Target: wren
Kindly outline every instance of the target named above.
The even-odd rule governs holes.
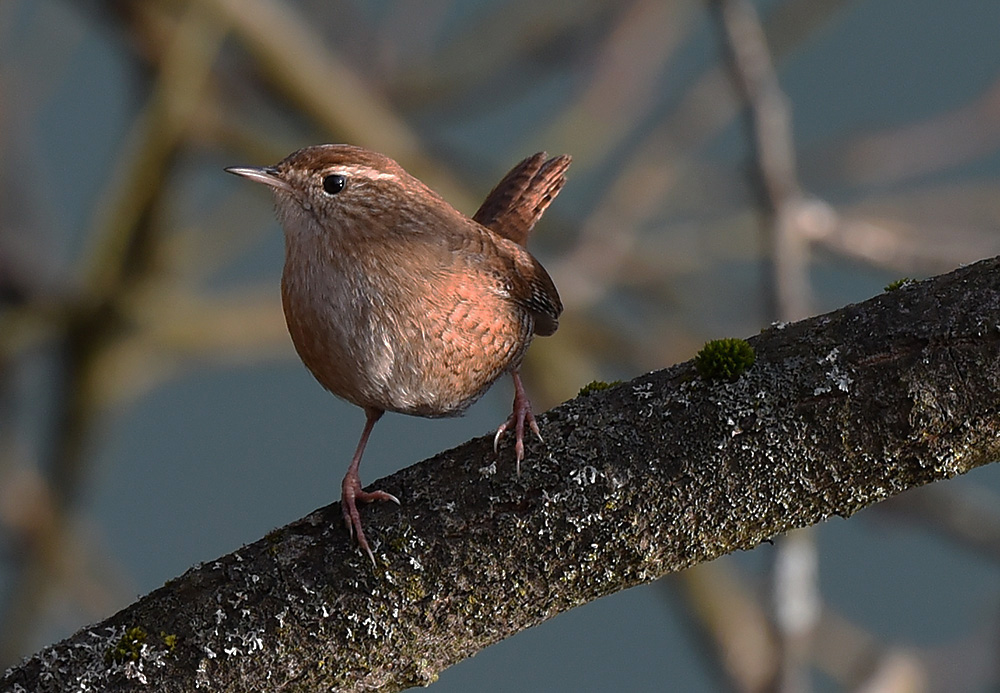
[[[571,157],[536,154],[518,163],[489,194],[473,218],[467,217],[388,157],[356,146],[327,144],[302,148],[272,167],[233,167],[225,170],[271,187],[285,238],[285,260],[281,283],[282,304],[290,336],[301,361],[325,389],[364,410],[367,420],[342,485],[341,505],[346,528],[374,563],[374,557],[364,533],[356,501],[400,501],[386,491],[363,491],[359,474],[360,461],[373,426],[386,411],[426,417],[459,416],[504,373],[512,374],[515,392],[511,417],[496,430],[494,449],[504,432],[513,429],[518,472],[524,455],[524,425],[541,437],[518,371],[533,335],[552,335],[563,307],[553,280],[524,246],[530,231],[562,187]]]

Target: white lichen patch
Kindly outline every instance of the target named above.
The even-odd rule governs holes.
[[[654,393],[652,392],[653,384],[651,381],[644,384],[633,386],[633,393],[638,400],[644,400],[653,397]]]
[[[206,688],[210,687],[211,683],[211,680],[208,674],[207,667],[207,660],[203,659],[199,663],[196,673],[195,680],[195,685],[197,689]]]
[[[599,511],[584,515],[567,515],[566,520],[569,524],[572,524],[578,533],[594,525],[602,525],[604,522],[603,514]]]
[[[598,476],[604,476],[596,468],[590,465],[586,465],[571,474],[570,479],[581,487],[585,487],[595,483]]]
[[[559,492],[551,493],[546,489],[542,489],[542,496],[543,502],[545,507],[555,504],[561,503],[561,494]]]
[[[814,389],[814,397],[832,392],[835,389],[847,393],[853,380],[850,376],[841,366],[839,362],[839,348],[835,347],[824,357],[816,361],[819,365],[829,364],[829,369],[825,372],[826,382]]]
[[[39,665],[38,681],[40,686],[30,693],[90,693],[106,690],[112,678],[124,677],[144,685],[150,685],[152,673],[166,666],[170,651],[153,643],[135,643],[134,654],[118,661],[110,655],[127,637],[127,629],[123,627],[109,628],[99,630],[89,630],[77,636],[77,642],[49,647],[33,656]],[[11,691],[28,693],[23,686],[15,685]]]
[[[939,456],[934,465],[935,471],[942,474],[947,477],[951,477],[959,475],[967,470],[961,462],[963,456],[961,451],[950,451]]]

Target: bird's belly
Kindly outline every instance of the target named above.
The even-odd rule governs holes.
[[[483,321],[476,306],[460,303],[452,306],[445,319],[418,324],[418,319],[414,319],[409,326],[400,325],[393,341],[390,328],[385,339],[393,345],[384,352],[392,354],[384,363],[391,364],[391,376],[384,380],[383,394],[394,403],[387,409],[423,416],[452,416],[460,414],[483,394],[498,377],[519,364],[530,339],[531,325],[512,312],[502,320],[495,319],[499,311],[491,310],[494,320]]]
[[[530,317],[504,302],[457,300],[453,296],[442,299],[396,301],[392,310],[386,301],[338,306],[328,299],[315,303],[285,292],[283,297],[287,326],[298,354],[319,383],[334,394],[358,406],[428,417],[457,416],[479,398],[500,375],[519,364],[532,335]]]

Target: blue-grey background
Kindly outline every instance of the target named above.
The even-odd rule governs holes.
[[[510,165],[538,148],[575,155],[569,183],[531,242],[561,288],[567,312],[559,333],[532,346],[524,378],[538,410],[565,400],[592,379],[626,378],[691,357],[707,338],[752,334],[771,320],[761,287],[767,266],[759,212],[747,178],[753,159],[738,104],[720,57],[719,30],[702,2],[586,2],[571,10],[549,2],[253,2],[293,18],[375,95],[421,146],[401,153],[385,148],[396,140],[349,114],[323,117],[268,72],[246,35],[225,20],[230,2],[77,3],[54,0],[4,0],[0,13],[0,268],[28,276],[44,295],[85,295],[100,233],[160,86],[155,66],[179,21],[209,21],[220,38],[207,82],[160,183],[166,191],[153,212],[163,239],[151,279],[136,293],[133,329],[108,356],[97,375],[106,386],[86,438],[78,501],[69,511],[66,558],[26,632],[15,637],[21,656],[102,618],[199,562],[210,560],[338,498],[339,482],[363,424],[363,413],[323,392],[298,362],[282,327],[278,294],[283,242],[266,192],[222,173],[223,166],[272,163],[298,145],[347,139],[394,155],[469,212]],[[867,258],[817,243],[808,267],[814,313],[870,297],[901,275],[924,276],[1000,252],[1000,105],[1000,3],[971,0],[865,0],[815,3],[757,2],[793,116],[801,185],[844,217],[891,233],[897,252]],[[995,690],[999,572],[996,560],[904,516],[876,508],[816,528],[824,606],[920,671],[912,690]],[[489,649],[443,673],[434,690],[720,690],[728,685],[675,577],[583,606]],[[60,398],[58,333],[28,329],[18,308],[0,308],[4,363],[0,428],[0,591],[15,589],[26,501],[41,496]],[[511,389],[505,379],[461,420],[430,421],[389,414],[378,424],[361,469],[365,483],[494,428],[508,415]],[[772,545],[723,559],[767,609]],[[1000,490],[997,470],[991,467],[947,483],[976,495]],[[818,667],[812,680],[822,690],[844,690],[845,682]],[[347,91],[341,97],[354,104],[366,97]]]

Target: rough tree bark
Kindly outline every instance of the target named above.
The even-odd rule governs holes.
[[[514,475],[509,446],[494,457],[491,438],[476,439],[376,483],[403,500],[401,507],[384,504],[364,508],[366,528],[379,562],[375,568],[348,539],[335,503],[236,551],[193,569],[108,619],[30,657],[0,680],[2,691],[133,690],[185,691],[314,690],[396,690],[432,681],[439,671],[488,645],[577,605],[737,549],[750,548],[785,531],[852,513],[906,489],[959,474],[997,459],[1000,449],[1000,261],[994,258],[803,322],[770,328],[750,340],[757,352],[757,363],[735,383],[709,383],[697,376],[690,361],[566,403],[539,419],[547,444],[533,443],[520,477]]]

